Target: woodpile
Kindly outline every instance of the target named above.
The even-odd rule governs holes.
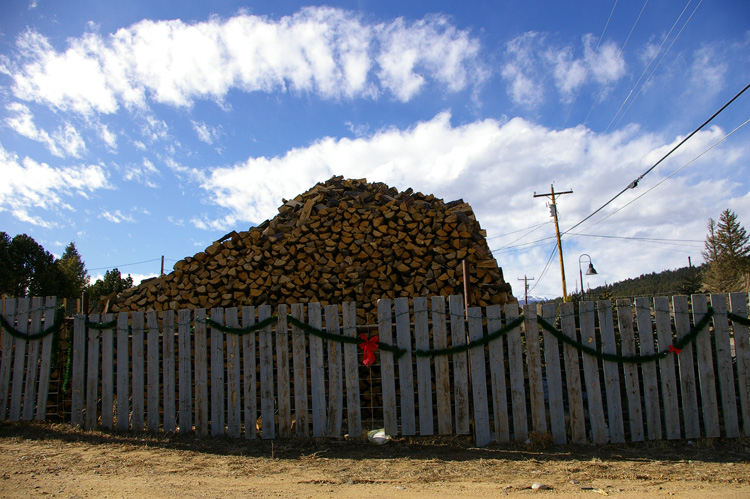
[[[344,178],[336,176],[289,201],[284,200],[276,217],[244,232],[231,232],[201,252],[177,262],[172,273],[146,281],[110,300],[109,311],[225,307],[247,305],[320,302],[326,304],[356,301],[362,323],[375,323],[377,299],[385,298],[464,294],[462,262],[467,261],[470,286],[469,301],[471,305],[483,306],[516,301],[486,243],[485,236],[469,205],[461,200],[444,203],[441,199],[408,190],[401,192],[384,184]]]

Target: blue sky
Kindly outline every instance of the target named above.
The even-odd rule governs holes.
[[[314,5],[291,2],[141,2],[5,0],[0,7],[0,227],[11,236],[26,232],[56,256],[73,240],[94,278],[115,267],[137,279],[157,274],[163,254],[168,272],[175,261],[198,252],[231,230],[244,230],[274,216],[281,203],[336,174],[470,202],[515,296],[523,297],[522,277],[533,277],[531,294],[550,297],[562,294],[552,220],[540,192],[574,190],[557,200],[569,292],[578,289],[578,267],[591,259],[600,274],[584,280],[591,287],[648,273],[700,263],[707,219],[730,207],[750,229],[750,126],[750,90],[640,181],[584,223],[578,224],[632,182],[750,82],[750,5],[745,1],[602,1],[336,2]]]

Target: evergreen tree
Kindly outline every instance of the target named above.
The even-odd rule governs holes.
[[[99,279],[92,285],[87,288],[90,298],[90,303],[95,304],[102,296],[106,297],[112,293],[119,293],[126,289],[133,287],[133,278],[129,275],[125,278],[123,278],[119,270],[116,268],[111,271],[106,271],[103,279]]]
[[[63,275],[52,254],[48,252],[32,238],[25,234],[17,235],[11,239],[3,231],[0,235],[0,257],[2,261],[0,268],[0,294],[16,297],[23,297],[27,295],[38,296],[58,295],[62,289]]]
[[[728,209],[720,215],[718,223],[712,219],[707,222],[708,233],[705,243],[705,249],[702,253],[707,265],[702,277],[703,287],[706,292],[727,292],[742,291],[745,286],[746,275],[750,269],[750,239],[738,219],[735,213]]]
[[[74,243],[70,242],[66,247],[61,257],[58,261],[65,278],[64,288],[61,294],[62,297],[73,298],[80,297],[81,293],[88,284],[89,278],[88,273],[85,268],[85,264],[82,259]]]

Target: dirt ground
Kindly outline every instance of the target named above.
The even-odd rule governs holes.
[[[731,498],[750,497],[750,443],[746,440],[723,440],[629,445],[545,447],[541,442],[535,445],[494,445],[480,449],[464,438],[402,438],[378,446],[362,438],[355,441],[308,440],[250,441],[225,438],[200,438],[190,435],[133,435],[80,431],[65,424],[0,423],[0,497],[121,498],[168,498],[298,497],[303,498],[342,497],[373,498],[541,496],[588,497],[607,495],[623,498],[673,496],[695,498]]]

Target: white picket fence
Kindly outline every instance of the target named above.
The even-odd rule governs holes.
[[[355,303],[325,306],[315,303],[278,306],[274,324],[255,332],[237,336],[207,325],[206,317],[218,324],[246,328],[273,316],[271,306],[125,313],[74,318],[71,423],[90,429],[102,428],[122,431],[183,432],[250,438],[307,437],[360,438],[370,427],[362,415],[376,393],[380,419],[369,424],[383,425],[388,435],[473,434],[477,444],[527,440],[532,432],[550,435],[555,443],[613,443],[705,437],[737,437],[750,431],[750,338],[747,327],[728,318],[727,294],[617,301],[581,302],[577,318],[572,304],[524,306],[524,322],[488,344],[444,355],[417,355],[417,351],[465,346],[518,319],[520,310],[514,305],[467,309],[461,296],[379,300],[377,330],[358,326]],[[49,366],[50,340],[26,341],[3,332],[0,366],[0,419],[43,419]],[[711,325],[680,351],[650,363],[616,363],[585,354],[540,327],[540,317],[583,344],[621,355],[646,355],[669,348],[707,314],[709,302],[712,307]],[[321,339],[290,325],[286,314],[316,329],[351,338],[378,333],[381,342],[407,350],[401,357],[379,348],[373,382],[356,343]],[[4,318],[20,332],[41,332],[41,316],[51,325],[55,302],[49,297],[44,305],[40,299],[5,300]],[[747,294],[729,294],[731,313],[747,319]],[[113,321],[116,325],[103,330],[88,326]]]

